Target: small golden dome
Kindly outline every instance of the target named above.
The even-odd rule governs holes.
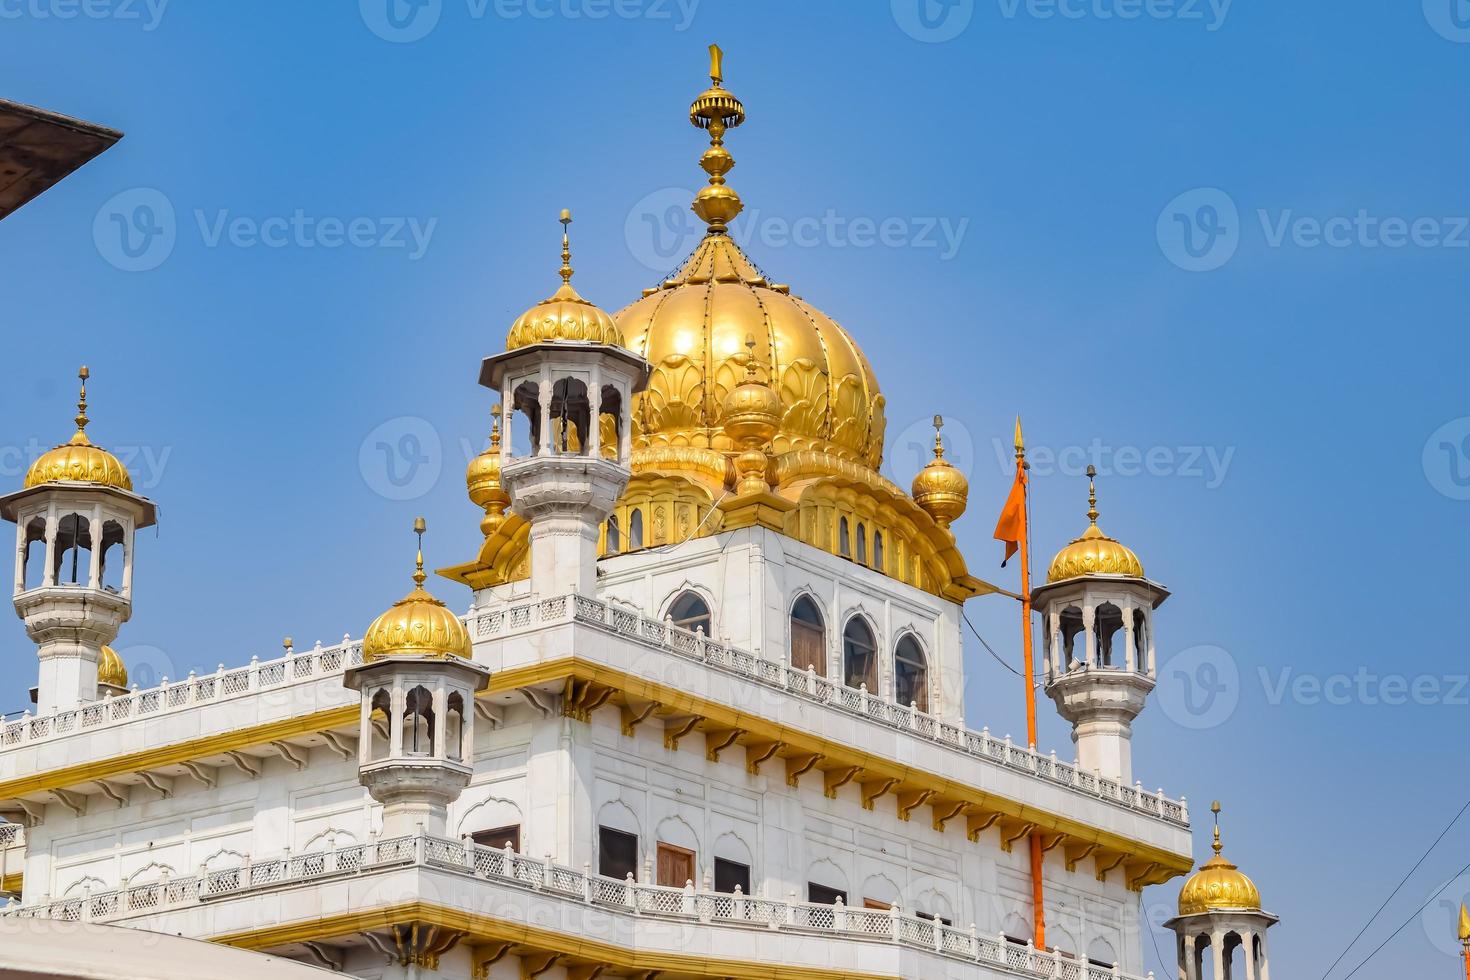
[[[750,356],[747,362],[745,380],[730,391],[725,400],[723,423],[725,434],[737,445],[746,445],[757,448],[769,442],[779,429],[783,414],[783,407],[780,397],[769,385],[758,380],[754,354],[755,340],[753,335],[747,335],[746,346]]]
[[[1219,822],[1220,804],[1216,801],[1212,806],[1216,821],[1213,859],[1187,880],[1179,896],[1179,915],[1193,915],[1218,911],[1244,911],[1259,912],[1262,908],[1260,893],[1255,884],[1233,864],[1223,858]]]
[[[125,664],[113,648],[104,645],[101,649],[98,671],[98,684],[126,690],[128,684],[128,675]]]
[[[947,528],[966,511],[969,486],[966,477],[945,458],[941,434],[943,419],[937,414],[934,418],[934,426],[936,430],[934,458],[914,479],[911,489],[915,502],[933,518],[943,528]]]
[[[1112,575],[1139,578],[1144,578],[1144,569],[1136,553],[1118,541],[1104,534],[1097,525],[1098,512],[1096,508],[1095,467],[1088,466],[1088,475],[1090,480],[1089,513],[1090,525],[1083,534],[1058,552],[1051,563],[1048,573],[1048,582],[1052,583],[1088,575]]]
[[[391,656],[405,656],[435,659],[457,656],[466,659],[472,659],[471,640],[461,620],[440,601],[422,587],[425,580],[421,542],[425,526],[423,518],[415,520],[415,530],[420,540],[413,590],[374,620],[364,635],[362,645],[364,663]]]
[[[86,381],[89,376],[89,369],[83,365],[79,373],[82,385],[75,422],[78,429],[69,441],[41,455],[29,468],[24,478],[23,488],[27,489],[46,484],[69,482],[87,483],[132,492],[133,486],[129,472],[114,455],[91,443],[84,431],[89,421],[86,412]]]
[[[562,284],[553,295],[530,308],[514,322],[507,337],[506,348],[512,350],[543,342],[568,341],[621,346],[622,334],[609,314],[580,296],[571,284],[573,270],[570,265],[569,235],[565,229],[572,219],[569,210],[563,210],[560,219],[564,226],[561,276]]]
[[[488,536],[503,520],[511,499],[501,483],[501,407],[497,404],[492,408],[493,422],[489,448],[472,460],[468,466],[466,475],[468,494],[472,502],[486,511],[486,515],[481,524],[481,531]]]

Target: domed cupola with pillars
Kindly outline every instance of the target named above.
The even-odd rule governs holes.
[[[118,457],[92,442],[88,435],[87,366],[79,370],[81,386],[73,436],[66,442],[40,456],[29,468],[20,490],[0,498],[0,516],[17,525],[14,606],[38,650],[40,669],[34,699],[41,714],[70,710],[126,688],[127,670],[110,646],[131,615],[135,533],[156,523],[155,504],[134,492],[131,476]]]
[[[1046,690],[1072,728],[1081,768],[1127,784],[1132,783],[1131,726],[1156,684],[1156,654],[1153,613],[1170,594],[1167,589],[1145,577],[1142,563],[1132,550],[1100,531],[1095,468],[1089,465],[1088,525],[1082,534],[1057,553],[1050,566],[1047,583],[1032,590],[1033,606],[1042,614]]]
[[[1215,822],[1212,858],[1190,877],[1179,892],[1178,916],[1163,924],[1178,935],[1179,980],[1199,980],[1206,975],[1237,980],[1270,980],[1267,931],[1279,921],[1278,917],[1263,910],[1261,895],[1255,883],[1224,856],[1220,824],[1221,804],[1216,800],[1211,807]],[[1244,971],[1238,974],[1232,969],[1238,959]],[[1210,957],[1210,971],[1205,971],[1206,957]]]
[[[765,272],[741,249],[730,232],[745,206],[728,179],[736,164],[726,139],[747,120],[745,105],[725,84],[723,52],[711,46],[710,85],[692,101],[687,119],[710,139],[699,162],[708,179],[690,205],[706,232],[686,260],[613,317],[618,337],[613,342],[649,364],[648,379],[630,400],[626,433],[630,478],[598,530],[598,554],[606,557],[758,525],[824,550],[931,593],[958,601],[993,589],[969,573],[948,525],[963,512],[965,477],[938,453],[912,495],[882,475],[887,403],[872,365],[855,338],[826,313]],[[506,519],[490,528],[476,561],[444,573],[479,589],[528,577],[530,528],[514,505]],[[516,322],[508,342],[513,351],[533,339],[567,335],[567,317],[546,314],[540,304]],[[585,340],[602,330],[600,319],[575,305],[570,335]],[[612,441],[605,419],[598,440],[604,456]],[[513,392],[505,392],[505,412],[517,410]]]

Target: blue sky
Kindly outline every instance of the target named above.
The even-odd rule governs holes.
[[[411,516],[427,514],[430,562],[449,565],[474,553],[477,513],[464,497],[463,464],[483,443],[490,399],[474,382],[479,358],[500,348],[510,319],[556,284],[558,209],[572,207],[579,289],[614,310],[675,264],[702,139],[685,120],[712,40],[725,46],[727,81],[751,117],[728,141],[746,210],[735,229],[761,266],[844,323],[866,348],[888,398],[891,472],[907,483],[938,411],[972,480],[971,512],[956,527],[974,571],[1014,586],[988,536],[1005,493],[1010,420],[1022,412],[1035,455],[1034,518],[1038,565],[1084,526],[1086,463],[1099,464],[1102,519],[1174,593],[1157,620],[1163,677],[1133,743],[1140,779],[1191,799],[1198,819],[1215,796],[1227,801],[1227,853],[1251,872],[1283,922],[1272,942],[1278,976],[1317,977],[1464,802],[1465,658],[1452,618],[1463,601],[1470,416],[1465,386],[1470,136],[1461,103],[1470,63],[1470,11],[1441,0],[1397,4],[1175,0],[925,0],[812,0],[435,0],[389,19],[386,2],[190,4],[135,0],[0,0],[0,94],[124,129],[123,143],[0,226],[6,282],[0,415],[0,481],[16,487],[28,456],[68,435],[78,362],[92,366],[93,436],[123,450],[164,519],[141,543],[134,617],[118,644],[146,675],[275,655],[286,632],[303,644],[356,633],[407,585]],[[1358,977],[1455,976],[1448,905],[1414,920]],[[1333,976],[1340,977],[1470,859],[1470,821],[1456,826]],[[1020,683],[974,645],[968,719],[997,733],[1024,729]],[[17,620],[0,627],[10,711],[34,679],[34,652]],[[1007,602],[980,600],[969,615],[1012,662],[1019,662],[1016,615]],[[1044,703],[1042,747],[1071,757],[1066,728]],[[1145,895],[1150,910],[1171,905],[1178,881]]]

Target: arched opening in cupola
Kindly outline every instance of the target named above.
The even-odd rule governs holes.
[[[390,737],[390,729],[392,712],[390,691],[386,689],[379,689],[373,695],[370,702],[369,725],[369,733],[370,743],[368,757],[374,761],[387,758],[391,752]]]
[[[44,517],[37,516],[26,524],[24,543],[24,554],[23,589],[28,590],[41,587],[45,580],[46,524]]]
[[[446,705],[446,717],[445,746],[447,758],[458,763],[468,757],[470,746],[465,745],[465,706],[463,697],[459,692],[449,694]]]
[[[644,546],[644,534],[643,517],[641,509],[635,508],[631,513],[629,520],[628,547],[629,551],[641,550]]]
[[[511,414],[508,420],[506,437],[509,441],[510,455],[515,458],[537,455],[541,450],[541,419],[540,386],[535,380],[525,380],[511,391]]]
[[[1085,622],[1082,610],[1075,606],[1068,606],[1062,610],[1059,616],[1059,626],[1061,637],[1061,672],[1065,673],[1076,664],[1085,664],[1087,657],[1085,641]]]
[[[406,694],[403,718],[402,739],[403,753],[410,755],[434,755],[434,723],[435,719],[432,696],[428,689],[421,685],[413,688]]]
[[[619,459],[622,430],[622,395],[615,385],[603,385],[600,392],[599,438],[600,448],[599,455],[604,458]]]
[[[589,444],[590,402],[586,383],[576,378],[563,378],[553,383],[550,410],[552,434],[552,453],[558,455],[585,455]]]
[[[1105,602],[1097,607],[1094,620],[1097,639],[1097,648],[1098,666],[1109,668],[1122,667],[1125,662],[1124,638],[1122,610],[1112,602]]]
[[[91,523],[85,516],[73,513],[62,517],[58,525],[55,549],[56,563],[53,569],[54,581],[59,585],[74,585],[87,586],[90,581],[92,540]]]
[[[108,520],[103,523],[102,548],[100,563],[100,584],[103,589],[114,594],[120,594],[124,584],[124,567],[127,559],[124,527],[118,521]]]
[[[606,525],[605,544],[605,555],[617,555],[621,549],[621,531],[617,514],[609,515]]]
[[[838,528],[838,554],[843,557],[851,557],[852,553],[851,549],[850,530],[848,518],[844,516],[839,517]]]

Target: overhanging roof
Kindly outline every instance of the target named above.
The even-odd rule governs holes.
[[[122,136],[121,132],[0,98],[0,219],[4,218],[116,143]]]

